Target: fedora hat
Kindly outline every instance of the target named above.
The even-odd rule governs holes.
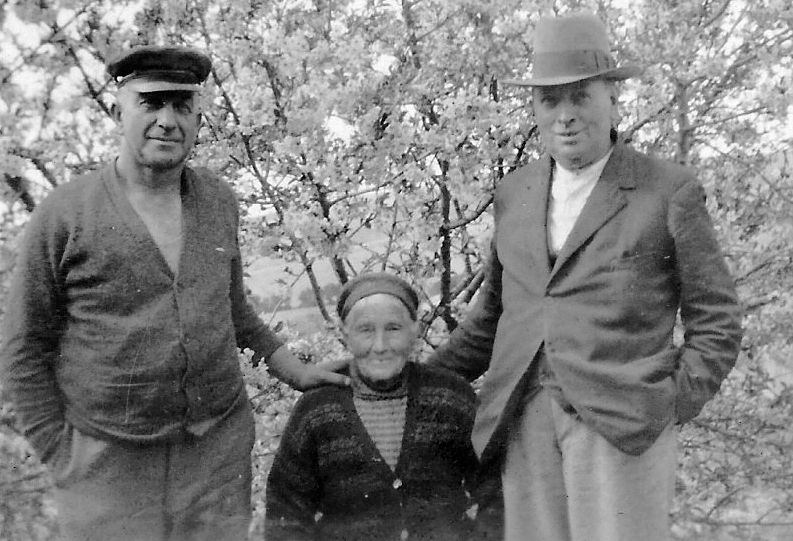
[[[562,17],[540,17],[536,23],[533,46],[531,76],[526,79],[514,79],[502,81],[506,84],[522,86],[548,86],[561,85],[596,77],[600,77],[615,80],[623,80],[636,75],[641,71],[636,66],[626,66],[618,67],[610,52],[610,46],[606,28],[602,21],[594,15],[585,12]]]

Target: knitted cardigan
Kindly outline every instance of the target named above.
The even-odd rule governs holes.
[[[99,171],[58,187],[36,210],[26,228],[25,240],[17,262],[3,329],[5,341],[0,357],[3,386],[14,402],[24,432],[42,460],[47,461],[57,448],[64,421],[95,437],[142,443],[159,443],[180,438],[187,431],[200,435],[235,407],[247,401],[236,346],[249,348],[266,358],[282,344],[263,323],[246,300],[237,236],[238,218],[237,200],[231,188],[204,170],[183,169],[182,198],[184,242],[177,276],[171,271],[143,223],[123,193],[112,162]]]
[[[384,461],[356,412],[351,388],[328,386],[307,392],[298,400],[288,422],[268,478],[265,535],[267,541],[354,540],[409,540],[455,541],[463,538],[468,525],[464,515],[470,504],[464,484],[474,476],[477,462],[470,440],[475,410],[475,396],[469,384],[459,377],[445,370],[409,363],[408,394],[402,449],[394,472]]]

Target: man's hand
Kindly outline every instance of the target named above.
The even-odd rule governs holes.
[[[348,365],[348,361],[325,361],[315,365],[311,364],[302,364],[303,370],[299,380],[293,387],[298,390],[305,390],[325,384],[330,384],[347,386],[351,385],[350,378],[337,372],[345,369]]]
[[[318,364],[304,364],[284,345],[277,349],[266,361],[269,369],[278,378],[297,390],[304,391],[325,384],[330,384],[346,386],[351,385],[350,378],[337,372],[348,367],[348,361],[343,360],[337,361],[325,361]]]

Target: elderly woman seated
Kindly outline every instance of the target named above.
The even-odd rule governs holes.
[[[337,306],[347,347],[353,358],[350,365],[351,388],[328,386],[306,392],[297,402],[286,427],[268,479],[265,533],[265,541],[334,540],[411,540],[456,541],[464,538],[468,529],[466,511],[470,505],[464,483],[473,476],[478,464],[469,439],[475,410],[475,396],[468,383],[456,375],[410,361],[417,338],[417,294],[407,282],[387,273],[364,274],[350,281],[342,290]]]

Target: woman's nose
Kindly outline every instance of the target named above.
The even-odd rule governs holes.
[[[377,331],[374,336],[372,346],[373,351],[384,351],[386,348],[386,337],[384,331]]]

